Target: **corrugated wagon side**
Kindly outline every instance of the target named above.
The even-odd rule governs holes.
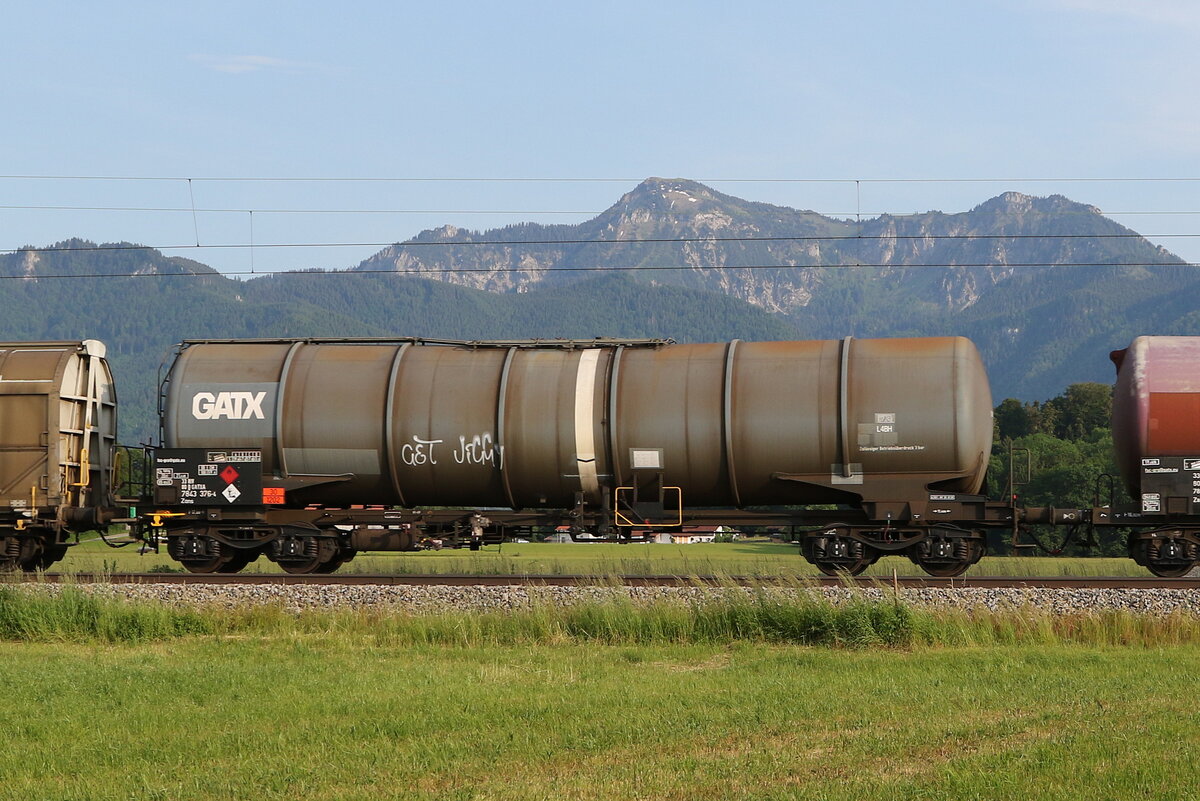
[[[87,341],[0,343],[0,569],[43,569],[63,557],[74,534],[104,525],[113,515],[112,463],[116,446],[117,399],[103,344],[92,339]]]

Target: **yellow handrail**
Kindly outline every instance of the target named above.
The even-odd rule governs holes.
[[[619,506],[621,491],[632,491],[634,487],[629,487],[617,487],[614,496],[614,505],[613,510],[615,522],[618,527],[663,528],[675,527],[683,524],[682,499],[682,492],[680,487],[668,486],[661,487],[664,491],[673,490],[677,494],[679,505],[677,510],[679,519],[673,523],[669,522],[657,523],[647,523],[630,520],[621,512]]]

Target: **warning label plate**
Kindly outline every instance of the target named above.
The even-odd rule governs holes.
[[[167,506],[262,506],[262,475],[261,450],[248,450],[213,452],[201,449],[160,449],[155,452],[154,464],[155,484],[155,504]],[[232,453],[237,453],[236,468],[228,456]]]

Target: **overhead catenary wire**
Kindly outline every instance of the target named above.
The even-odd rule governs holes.
[[[123,243],[10,248],[0,249],[0,254],[110,251],[177,250],[222,250],[252,247],[282,249],[373,247],[378,248],[425,248],[505,246],[618,245],[623,246],[645,244],[833,242],[872,241],[922,241],[1055,240],[1146,239],[1149,235],[1158,238],[1198,238],[1200,233],[1176,234],[1130,234],[974,234],[856,235],[819,235],[735,237],[702,236],[686,237],[651,237],[626,239],[482,240],[408,240],[400,242],[368,241],[343,242],[253,243],[213,243],[177,245],[146,245]]]
[[[706,272],[749,270],[856,269],[864,268],[906,270],[970,268],[1023,269],[1095,268],[1197,268],[1200,262],[1130,262],[1010,263],[980,262],[978,263],[898,264],[876,263],[831,264],[667,265],[560,267],[542,269],[542,273],[598,272],[629,273],[648,271],[683,271]],[[246,270],[202,272],[81,273],[0,275],[0,280],[82,279],[153,278],[217,278],[233,276],[276,277],[347,277],[384,274],[416,276],[429,275],[487,273],[510,273],[527,271],[525,267],[441,267],[432,268],[360,269],[334,270],[313,269],[267,272]]]
[[[600,215],[608,209],[565,210],[561,209],[397,209],[282,208],[214,207],[197,207],[194,211],[201,214],[214,213],[245,214],[249,213],[270,214],[387,215],[518,215]],[[0,204],[0,210],[39,211],[74,211],[192,213],[193,208],[174,206],[106,206],[84,205],[8,204]],[[820,211],[809,209],[791,209],[802,214],[813,214],[839,221],[853,217],[857,214],[867,217],[891,216],[901,218],[923,216],[932,212],[859,211]],[[1118,210],[1112,211],[1100,209],[1099,213],[1104,216],[1148,215],[1153,216],[1184,215],[1200,215],[1200,210]],[[667,210],[656,213],[666,217],[689,216],[694,212],[675,212]]]
[[[154,181],[177,182],[189,181],[242,183],[247,182],[276,183],[307,182],[388,183],[642,183],[647,177],[523,176],[197,176],[9,174],[0,176],[0,180]],[[1091,176],[1039,177],[934,177],[920,178],[887,176],[871,178],[837,177],[816,178],[782,177],[704,177],[684,179],[662,177],[664,181],[685,180],[692,183],[753,183],[840,184],[867,183],[919,184],[942,183],[956,184],[975,183],[1179,183],[1200,182],[1200,177],[1184,176]]]
[[[893,177],[863,178],[753,178],[657,179],[669,184],[679,180],[704,183],[846,184],[855,186],[855,212],[830,216],[833,224],[854,225],[858,232],[841,235],[652,237],[620,239],[460,239],[336,242],[330,241],[255,243],[253,215],[505,214],[540,215],[585,215],[602,213],[590,210],[398,209],[207,208],[196,206],[194,183],[283,183],[316,182],[423,183],[645,183],[647,178],[543,176],[188,176],[19,174],[0,176],[0,180],[59,181],[127,181],[186,182],[188,191],[186,206],[131,205],[127,206],[0,204],[4,211],[43,210],[191,213],[193,225],[194,245],[145,245],[122,243],[0,248],[0,254],[105,251],[218,251],[250,249],[250,273],[255,273],[254,250],[357,248],[388,248],[616,246],[681,243],[825,243],[856,242],[855,264],[865,267],[932,267],[985,266],[952,263],[915,265],[869,264],[870,258],[862,258],[861,245],[874,241],[1051,241],[1196,239],[1200,233],[1123,233],[1007,234],[985,233],[951,234],[862,234],[861,187],[866,184],[1077,183],[1200,183],[1200,176],[1112,176],[915,178]],[[203,243],[199,231],[199,215],[219,213],[248,214],[252,241]],[[720,269],[802,269],[848,265],[815,264],[725,265]],[[1096,212],[1111,215],[1200,215],[1200,210],[1149,211],[1143,210]],[[1115,267],[1161,266],[1171,264],[1190,267],[1190,262],[1173,261],[1138,263],[1128,262],[1103,264]],[[428,274],[470,272],[472,268],[417,267],[414,271]],[[616,271],[628,269],[695,269],[688,264],[630,268],[602,267],[597,269]],[[869,212],[874,215],[904,218],[930,213]],[[1099,266],[1091,262],[1059,263],[1053,266]],[[94,273],[93,277],[120,277],[123,273]],[[816,215],[814,211],[787,209],[792,213]],[[996,265],[990,262],[987,266],[1049,266],[1026,264]],[[233,276],[245,274],[236,270],[220,273]],[[665,215],[676,216],[676,212],[664,210]],[[337,269],[326,274],[346,274]]]

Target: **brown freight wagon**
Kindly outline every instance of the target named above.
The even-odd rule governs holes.
[[[815,525],[803,552],[823,569],[860,571],[884,553],[907,553],[932,572],[956,574],[980,558],[987,526],[1010,526],[1011,509],[988,506],[980,492],[991,449],[992,411],[987,377],[974,344],[962,337],[947,338],[688,344],[640,340],[462,342],[415,339],[190,341],[182,344],[162,389],[163,448],[156,453],[155,504],[164,511],[154,532],[189,569],[231,571],[264,554],[291,572],[331,571],[359,550],[411,548],[429,536],[497,536],[507,527],[569,525],[575,531],[628,539],[631,531],[688,524]],[[812,514],[805,504],[843,505],[843,511]]]
[[[0,569],[43,569],[63,557],[74,534],[104,525],[114,516],[112,469],[116,443],[117,401],[112,375],[105,359],[105,345],[95,340],[84,341],[0,343]]]

